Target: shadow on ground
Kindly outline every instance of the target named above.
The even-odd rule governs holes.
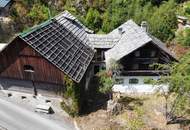
[[[82,108],[80,114],[82,115],[91,114],[89,113],[97,111],[101,109],[106,109],[107,105],[107,101],[109,100],[109,96],[101,93],[98,91],[99,83],[99,78],[95,76],[92,80],[91,80],[89,89],[86,93],[84,103],[83,101]]]
[[[107,102],[109,99],[109,95],[107,95],[103,94],[98,91],[98,87],[101,86],[97,83],[99,83],[99,81],[98,77],[95,76],[91,81],[89,90],[86,93],[85,100],[82,106],[82,108],[81,115],[90,114],[88,113],[94,112],[98,110],[103,109],[105,110],[107,107]],[[126,108],[129,110],[133,110],[135,106],[142,106],[144,101],[147,100],[146,98],[126,96],[118,100],[118,103],[120,103]]]
[[[182,117],[174,117],[173,119],[167,122],[167,124],[179,124],[184,127],[186,126],[190,126],[190,119],[189,119]]]

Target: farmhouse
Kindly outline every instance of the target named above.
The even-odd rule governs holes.
[[[0,77],[23,80],[31,80],[35,82],[51,83],[59,85],[64,85],[64,75],[68,75],[73,80],[78,83],[80,83],[82,78],[86,88],[90,82],[91,77],[103,69],[110,69],[112,65],[111,62],[114,61],[122,67],[114,72],[120,82],[120,84],[115,85],[118,89],[118,85],[125,91],[130,87],[137,87],[149,90],[151,86],[143,81],[148,78],[155,79],[159,79],[159,75],[168,74],[169,70],[157,70],[156,67],[150,66],[155,63],[166,64],[176,61],[175,57],[160,40],[148,33],[148,27],[146,22],[142,22],[141,27],[131,20],[128,21],[107,34],[93,34],[93,31],[88,29],[67,11],[65,11],[51,19],[20,34],[10,43],[6,47],[2,47],[0,54]]]
[[[152,87],[148,84],[144,83],[146,79],[159,79],[159,75],[167,74],[170,70],[158,70],[153,66],[150,65],[157,63],[162,64],[167,64],[173,62],[171,61],[176,61],[175,57],[160,40],[148,33],[148,28],[146,22],[142,22],[141,27],[139,26],[131,20],[129,20],[108,34],[101,36],[102,35],[89,34],[89,38],[93,45],[96,50],[97,54],[96,56],[101,59],[95,61],[95,65],[94,70],[96,71],[102,69],[102,66],[107,69],[111,68],[113,61],[120,65],[119,73],[115,74],[121,83],[114,86],[115,90],[117,90],[125,92],[131,89],[138,91],[152,91]]]
[[[23,80],[32,80],[35,82],[40,82],[58,84],[64,84],[64,75],[68,75],[71,79],[78,83],[80,83],[82,79],[85,79],[85,74],[89,66],[94,55],[94,51],[90,48],[90,43],[87,37],[87,33],[91,33],[93,32],[82,25],[75,17],[73,17],[67,10],[51,19],[20,34],[0,52],[0,77],[7,78]]]

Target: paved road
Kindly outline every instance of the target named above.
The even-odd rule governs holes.
[[[29,111],[17,105],[2,99],[0,99],[0,126],[6,127],[9,130],[73,130],[73,126],[69,126],[68,124],[61,125],[56,122],[47,119],[42,117],[34,112]]]

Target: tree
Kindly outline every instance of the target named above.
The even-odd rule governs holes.
[[[46,6],[38,4],[34,4],[32,8],[28,14],[29,15],[27,15],[29,19],[33,21],[34,24],[38,24],[46,20],[50,17],[49,14],[49,10]]]
[[[89,28],[94,30],[97,31],[101,28],[102,22],[102,20],[99,12],[98,11],[98,10],[92,8],[91,7],[88,11],[85,21],[86,24]]]
[[[173,39],[175,35],[174,30],[176,29],[177,25],[177,20],[175,12],[176,12],[176,5],[174,1],[172,0],[169,1],[164,3],[158,8],[155,11],[150,19],[148,19],[148,21],[150,25],[150,33],[151,33],[160,39],[164,41],[167,41]]]
[[[109,98],[112,91],[112,88],[115,82],[113,78],[111,73],[108,71],[104,71],[106,70],[102,71],[98,73],[100,87],[99,85],[99,91],[102,93],[110,95],[109,96]]]
[[[190,64],[189,66],[190,60],[190,53],[188,53],[178,62],[174,62],[173,64],[167,65],[160,65],[159,69],[164,69],[169,68],[170,70],[170,75],[166,76],[161,76],[160,80],[156,81],[157,86],[158,85],[167,84],[169,85],[169,92],[170,96],[172,94],[175,98],[176,99],[172,101],[172,106],[170,110],[170,112],[168,112],[167,117],[169,120],[170,121],[176,119],[175,116],[180,117],[185,117],[188,113],[188,109],[186,109],[190,107],[189,101],[190,103],[190,97],[189,99],[190,93]]]

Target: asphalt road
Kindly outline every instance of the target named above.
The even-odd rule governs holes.
[[[9,130],[73,130],[73,126],[70,126],[70,124],[64,124],[64,121],[63,124],[58,124],[58,123],[48,119],[42,117],[34,112],[29,111],[17,105],[2,99],[0,99],[0,126],[2,126],[8,129]]]

